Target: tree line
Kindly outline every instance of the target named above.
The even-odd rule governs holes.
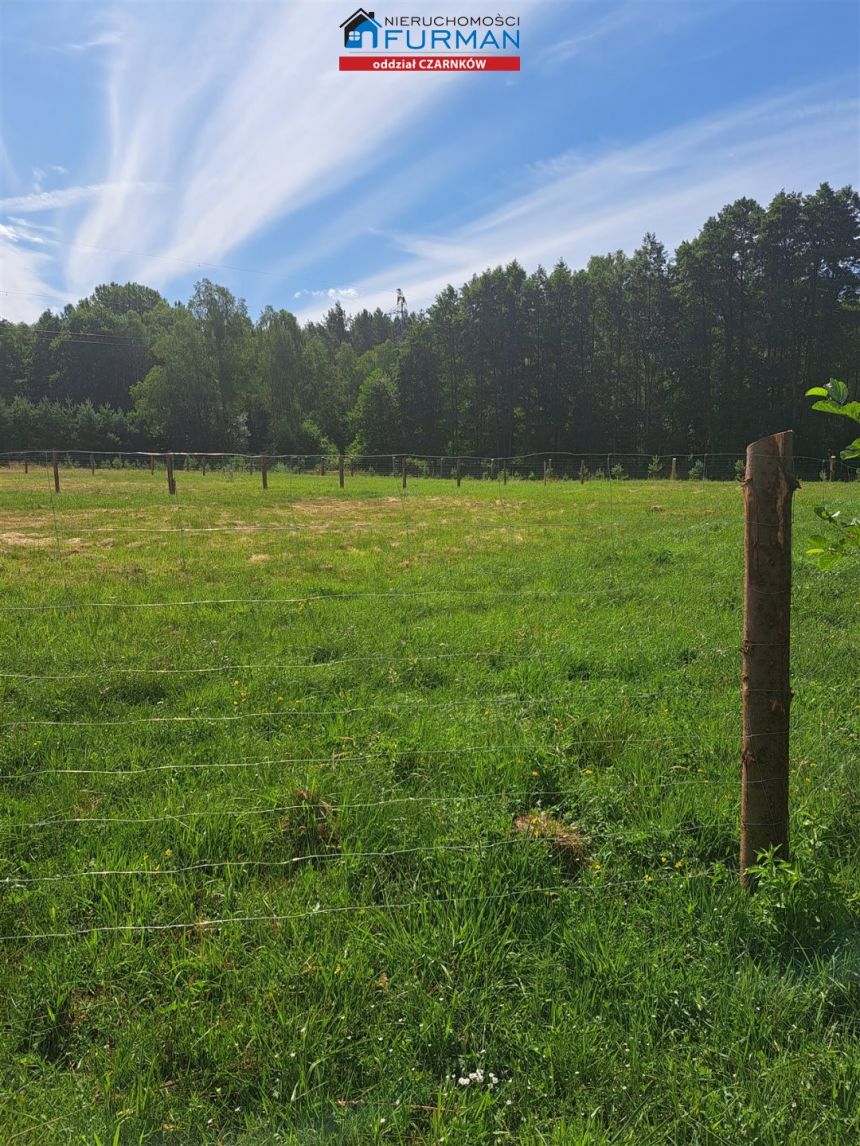
[[[159,449],[299,454],[334,452],[511,456],[532,452],[671,453],[740,452],[750,440],[789,426],[799,432],[798,452],[818,454],[838,446],[832,425],[811,415],[803,392],[838,376],[857,394],[860,370],[860,196],[850,187],[835,190],[825,183],[813,194],[780,192],[766,208],[745,197],[725,207],[671,255],[652,233],[630,256],[621,251],[593,257],[584,269],[572,270],[562,261],[529,274],[516,262],[483,271],[459,288],[449,286],[422,312],[361,310],[349,317],[337,302],[320,321],[301,325],[293,314],[267,306],[255,323],[242,299],[204,278],[186,303],[169,304],[157,291],[137,283],[100,285],[89,297],[29,324],[0,321],[0,449]]]

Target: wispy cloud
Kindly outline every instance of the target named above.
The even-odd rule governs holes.
[[[17,236],[7,234],[8,228],[1,228],[0,233],[0,314],[8,321],[31,321],[40,313],[51,306],[62,306],[68,297],[53,288],[47,280],[50,264],[50,257],[43,252],[22,246]]]
[[[12,224],[25,227],[31,230],[35,230],[50,233],[56,233],[57,228],[53,225],[37,224],[17,216],[8,215],[8,221]]]
[[[39,245],[54,245],[56,241],[34,231],[25,224],[11,224],[11,218],[9,224],[0,224],[0,237],[13,241],[22,241]]]
[[[853,180],[858,101],[829,98],[820,90],[797,92],[694,121],[628,147],[591,157],[565,155],[537,186],[447,235],[419,234],[401,239],[401,247],[412,254],[355,284],[364,306],[389,305],[394,286],[402,286],[413,309],[427,305],[449,282],[459,285],[482,268],[517,259],[533,270],[539,263],[549,267],[562,257],[573,266],[583,265],[591,255],[620,248],[633,250],[646,231],[653,231],[671,248],[696,233],[705,219],[733,199],[746,194],[765,202],[782,188],[812,190],[825,178],[838,185]],[[302,309],[303,318],[315,317],[325,306],[313,303]]]
[[[89,39],[84,41],[64,44],[60,50],[72,53],[81,53],[90,51],[95,49],[115,46],[121,42],[120,34],[116,31],[106,30],[95,35]]]
[[[645,43],[656,38],[664,38],[676,34],[688,25],[708,17],[721,3],[710,0],[699,0],[695,3],[680,3],[638,2],[626,0],[626,2],[607,7],[582,4],[577,12],[582,14],[574,18],[571,32],[547,45],[537,56],[536,65],[550,71],[555,70],[573,59],[599,49],[603,61],[618,52],[641,51]]]
[[[14,211],[26,214],[66,208],[109,194],[119,194],[133,190],[138,193],[149,194],[162,189],[162,185],[151,182],[139,181],[132,185],[114,184],[95,184],[44,191],[35,191],[29,194],[0,199],[0,212]]]
[[[55,34],[80,61],[66,60],[64,68],[99,72],[103,114],[86,120],[87,170],[73,156],[76,186],[51,189],[61,165],[41,162],[36,191],[17,177],[0,141],[0,164],[15,195],[1,200],[5,247],[17,250],[15,267],[36,292],[47,294],[46,279],[78,298],[104,280],[131,278],[168,290],[202,268],[223,267],[238,294],[258,273],[270,285],[265,297],[278,301],[278,287],[309,318],[336,298],[390,308],[394,288],[402,285],[412,306],[424,305],[449,281],[459,283],[483,267],[517,257],[530,267],[562,257],[577,265],[595,251],[636,245],[645,230],[654,230],[670,245],[695,232],[707,215],[741,193],[766,199],[783,185],[809,189],[825,178],[844,183],[854,179],[856,107],[809,91],[684,123],[685,108],[678,106],[678,127],[632,145],[618,146],[586,128],[555,133],[547,122],[527,140],[517,117],[532,106],[516,102],[502,85],[494,89],[502,122],[513,125],[510,137],[477,120],[471,105],[476,76],[339,75],[336,6],[309,0],[286,3],[173,5],[167,20],[151,6],[116,3],[89,26]],[[616,52],[635,53],[655,30],[670,35],[716,3],[556,3],[522,0],[526,64],[542,97],[566,92],[562,62],[593,65]],[[51,263],[35,222],[41,212],[56,229],[43,231],[57,242]],[[537,140],[560,138],[559,151],[535,162]],[[436,0],[436,11],[460,12],[464,0]],[[471,192],[484,198],[481,204],[457,193],[459,170]],[[631,60],[634,75],[649,65]],[[372,258],[357,272],[355,258]]]
[[[164,281],[167,269],[175,276],[204,262],[222,262],[229,251],[274,222],[345,187],[375,165],[385,162],[391,143],[429,107],[455,90],[461,77],[438,77],[444,81],[404,84],[401,77],[339,75],[331,6],[310,4],[271,5],[217,5],[207,10],[207,21],[194,20],[178,8],[167,32],[161,22],[139,20],[134,9],[122,10],[125,24],[107,84],[111,147],[106,181],[78,226],[68,264],[69,287],[82,291],[120,271],[145,281]],[[155,210],[140,193],[140,185],[152,177],[169,183],[174,190]],[[138,249],[152,251],[157,258],[119,259],[106,252],[127,247],[130,230]],[[353,130],[357,107],[361,115],[361,130]],[[145,78],[141,79],[140,58],[148,60]],[[197,61],[190,73],[188,59]]]

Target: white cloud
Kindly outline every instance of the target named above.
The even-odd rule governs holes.
[[[37,224],[17,216],[9,215],[8,219],[11,224],[17,225],[22,227],[26,227],[31,230],[43,231],[49,233],[56,233],[57,229],[54,225]]]
[[[33,231],[25,224],[23,226],[19,223],[14,225],[4,224],[0,224],[0,237],[8,239],[10,241],[22,241],[40,245],[54,245],[55,241]]]
[[[46,191],[37,191],[24,195],[0,199],[0,211],[15,211],[25,214],[71,207],[88,200],[96,199],[106,194],[117,194],[132,189],[122,185],[101,183]],[[134,190],[142,194],[148,194],[162,189],[160,184],[142,181],[134,184]]]
[[[338,40],[336,13],[330,5],[292,3],[269,5],[217,5],[207,8],[206,21],[179,7],[169,23],[136,19],[137,8],[122,9],[125,24],[107,84],[111,144],[106,181],[79,225],[67,265],[70,289],[85,294],[95,282],[123,273],[143,281],[162,282],[205,263],[221,263],[231,250],[270,224],[350,184],[372,167],[386,162],[395,137],[421,119],[423,111],[457,89],[467,77],[439,76],[404,84],[402,75],[344,75],[337,72]],[[169,183],[174,191],[155,207],[138,192],[141,183],[151,179]],[[118,257],[109,252],[128,249],[128,233],[135,234],[135,247],[154,256]],[[360,110],[361,130],[350,128]],[[145,76],[141,77],[140,58],[148,60]]]
[[[782,188],[812,191],[824,179],[841,186],[855,177],[857,101],[826,99],[820,90],[798,92],[686,124],[636,144],[589,157],[570,154],[547,164],[540,184],[468,224],[442,236],[424,233],[400,237],[399,245],[411,255],[356,283],[364,307],[389,306],[395,286],[402,286],[413,310],[428,305],[449,282],[458,286],[484,268],[517,259],[529,269],[552,265],[561,257],[573,266],[583,266],[591,255],[620,248],[632,250],[650,230],[670,248],[695,235],[707,217],[738,196],[751,196],[764,203]],[[302,318],[314,318],[326,308],[315,302],[301,309]]]
[[[325,289],[302,289],[294,292],[293,299],[309,298],[335,300],[342,299],[353,300],[359,297],[359,291],[352,287],[336,287]]]
[[[23,247],[16,238],[0,231],[0,316],[12,322],[26,321],[30,322],[48,307],[61,307],[68,299],[62,292],[58,292],[46,282],[45,276],[51,260],[45,253]]]
[[[117,45],[121,42],[121,37],[117,31],[107,30],[97,34],[85,41],[65,44],[61,50],[72,53],[81,53],[90,51],[97,48],[110,47]]]

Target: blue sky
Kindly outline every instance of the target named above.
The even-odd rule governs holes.
[[[339,296],[347,309],[392,307],[399,286],[413,309],[426,305],[448,281],[458,285],[487,266],[517,258],[529,270],[564,258],[573,268],[610,249],[632,250],[649,229],[672,249],[728,201],[746,194],[766,203],[781,188],[812,192],[820,182],[858,185],[858,88],[860,84],[860,7],[855,0],[525,0],[503,7],[464,2],[377,0],[376,15],[513,14],[521,17],[522,72],[476,75],[339,73],[340,24],[354,8],[350,0],[186,0],[107,3],[0,0],[0,315],[31,322],[42,310],[85,295],[102,281],[142,280],[172,300],[187,298],[195,281],[206,274],[246,299],[253,317],[268,303],[316,318]]]

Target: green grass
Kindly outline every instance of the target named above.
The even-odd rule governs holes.
[[[795,499],[792,788],[794,869],[772,872],[752,899],[737,889],[742,496],[734,483],[463,481],[346,479],[271,474],[267,494],[256,477],[178,472],[178,498],[167,498],[163,472],[64,470],[58,499],[45,471],[0,470],[0,683],[2,827],[0,858],[0,1141],[50,1143],[609,1143],[855,1143],[860,1135],[860,985],[858,804],[860,712],[856,565],[822,574],[802,559],[821,490],[805,487]],[[514,830],[514,819],[544,808],[584,837],[584,862]],[[857,512],[860,485],[827,487],[829,503]]]

